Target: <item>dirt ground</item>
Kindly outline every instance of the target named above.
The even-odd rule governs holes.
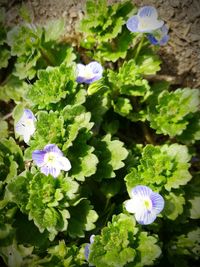
[[[177,86],[196,88],[200,88],[200,0],[134,0],[133,2],[136,6],[153,5],[158,9],[159,16],[166,22],[170,30],[170,40],[167,45],[160,49],[160,53],[163,63],[161,75],[167,75],[173,82]],[[20,22],[19,9],[22,2],[27,5],[33,16],[33,21],[35,22],[43,23],[48,19],[64,17],[66,21],[66,35],[74,35],[78,22],[84,16],[84,9],[86,0],[28,0],[24,1],[10,0],[0,0],[0,5],[5,7],[7,11],[6,19],[8,25],[13,25]],[[118,0],[108,0],[110,5]]]

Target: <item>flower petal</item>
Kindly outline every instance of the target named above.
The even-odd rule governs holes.
[[[90,244],[86,244],[84,252],[85,257],[88,262],[88,259],[90,251]]]
[[[152,193],[151,198],[150,196],[152,203],[152,208],[155,212],[155,214],[158,214],[163,210],[164,206],[164,200],[163,198],[160,194],[156,193]]]
[[[44,151],[47,153],[49,152],[53,152],[57,154],[59,155],[57,156],[63,156],[63,154],[61,150],[59,149],[57,145],[53,144],[49,144],[44,147]]]
[[[54,178],[58,177],[58,176],[60,173],[60,169],[55,168],[50,166],[51,167],[47,166],[43,166],[42,168],[41,166],[41,172],[45,174],[46,175],[47,175],[51,174]]]
[[[32,154],[32,158],[37,166],[40,167],[42,167],[44,164],[44,157],[46,153],[44,150],[35,150]]]
[[[59,157],[57,161],[58,165],[58,168],[62,169],[60,170],[69,171],[71,168],[71,164],[69,160],[65,157]]]
[[[24,109],[24,114],[27,119],[33,119],[31,120],[36,121],[36,119],[34,115],[31,110],[27,109]]]
[[[133,197],[138,196],[143,198],[145,197],[149,197],[152,193],[153,192],[149,187],[141,185],[137,185],[139,186],[134,187],[131,192],[131,196]]]
[[[142,211],[135,214],[135,218],[137,222],[141,224],[146,225],[153,223],[156,218],[156,213],[153,211],[149,211],[145,210],[147,211]]]
[[[157,19],[158,15],[156,8],[155,8],[152,6],[145,6],[141,8],[138,11],[138,16],[141,18],[148,18]]]
[[[27,132],[26,131],[23,135],[24,142],[27,144],[28,144],[32,134],[31,134]]]
[[[126,24],[127,28],[132,32],[138,32],[138,25],[139,23],[138,16],[134,16],[130,18],[129,18]]]
[[[126,201],[125,202],[125,207],[128,212],[132,213],[136,213],[138,211],[138,207],[139,207],[141,206],[137,204],[141,204],[137,202],[140,202],[136,200],[138,199],[131,199]]]

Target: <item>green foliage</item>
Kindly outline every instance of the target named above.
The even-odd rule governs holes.
[[[175,238],[171,242],[169,248],[169,252],[171,256],[171,259],[175,260],[176,266],[180,266],[180,262],[184,263],[185,266],[191,266],[186,264],[188,260],[190,262],[192,258],[194,258],[199,261],[200,256],[199,252],[200,246],[200,229],[196,228]]]
[[[0,60],[0,69],[5,68],[8,66],[9,61],[8,61],[10,58],[11,57],[9,49],[6,44],[6,30],[7,30],[5,26],[5,10],[1,8],[0,11]]]
[[[105,0],[101,1],[87,1],[86,6],[86,14],[85,18],[81,21],[80,25],[80,29],[84,35],[84,41],[80,44],[86,48],[91,48],[95,46],[97,47],[97,53],[94,53],[94,58],[98,60],[102,58],[107,61],[117,62],[115,61],[120,58],[125,58],[128,48],[132,41],[133,37],[124,25],[127,20],[129,15],[135,12],[135,10],[131,1],[125,1],[120,3],[116,3],[111,6],[107,6]]]
[[[140,70],[139,66],[137,66],[134,60],[129,60],[131,61],[124,62],[118,73],[116,73],[110,69],[108,74],[109,82],[112,84],[113,90],[122,94],[133,96],[143,96],[147,93],[150,88],[148,84],[147,80],[142,79],[141,75],[140,74]]]
[[[81,31],[69,36],[64,33],[68,22],[63,19],[53,20],[43,25],[34,24],[26,4],[21,4],[20,15],[25,22],[7,29],[5,18],[5,10],[0,9],[0,102],[1,107],[0,124],[0,263],[10,267],[75,267],[80,266],[123,267],[163,266],[182,267],[197,266],[199,258],[199,239],[200,163],[199,145],[200,135],[199,89],[195,89],[170,87],[170,83],[157,76],[161,63],[157,52],[159,46],[150,45],[145,33],[133,33],[128,30],[125,22],[137,12],[130,0],[120,1],[109,6],[106,0],[100,1],[88,0],[84,17],[80,23]],[[162,195],[164,202],[164,209],[152,225],[139,225],[132,214],[129,216],[124,204],[130,196],[131,189],[138,185],[145,185]],[[66,173],[63,169],[57,178],[41,173],[41,169],[32,158],[33,151],[42,149],[49,144],[55,144],[70,161],[71,169]],[[96,59],[103,67],[103,76],[98,80],[89,84],[77,82],[77,63],[87,64]],[[27,145],[16,131],[16,124],[22,116],[24,109],[30,109],[35,116],[35,131],[31,136],[30,141]],[[95,235],[93,244],[89,239],[91,235]]]
[[[33,220],[35,225],[37,226],[41,233],[47,230],[49,234],[49,239],[53,240],[59,231],[66,231],[68,226],[68,219],[70,218],[70,214],[67,208],[69,207],[71,201],[75,198],[75,194],[78,188],[78,184],[74,181],[69,178],[63,178],[53,179],[52,176],[46,176],[40,173],[36,173],[34,176],[29,173],[24,176],[19,176],[9,184],[8,189],[12,195],[12,200],[19,206],[22,211],[27,213],[29,217],[29,220]],[[23,195],[19,194],[19,192],[23,192]]]
[[[160,191],[164,188],[168,191],[174,188],[178,188],[183,185],[184,185],[191,179],[191,175],[188,170],[191,165],[187,162],[191,159],[186,146],[177,144],[168,145],[158,146],[147,145],[143,150],[141,160],[140,158],[140,163],[137,168],[133,168],[129,174],[125,178],[127,185],[129,193],[131,189],[138,184],[150,186],[153,190]]]
[[[15,143],[14,139],[10,137],[9,139],[1,139],[0,144],[0,175],[1,183],[8,183],[14,177],[15,177],[20,170],[23,170],[24,166],[23,157],[22,152],[19,146]]]
[[[94,224],[98,218],[98,216],[95,210],[93,210],[93,207],[88,200],[84,199],[80,199],[80,200],[74,203],[74,205],[69,208],[69,210],[71,217],[68,228],[68,233],[72,238],[79,237],[84,237],[85,235],[85,231],[89,231],[94,229],[95,228],[95,224]]]
[[[156,243],[158,238],[152,236],[148,236],[146,232],[140,232],[136,226],[133,216],[128,216],[124,214],[120,214],[114,217],[113,215],[112,223],[109,221],[108,226],[103,228],[100,235],[96,235],[94,241],[90,247],[89,263],[93,264],[98,267],[103,266],[109,267],[110,266],[132,266],[128,264],[131,264],[138,266],[151,265],[160,254],[161,252],[159,247]],[[138,247],[138,241],[140,245]],[[146,253],[148,250],[148,254]]]
[[[186,88],[184,89],[178,89],[172,92],[163,91],[158,97],[157,103],[153,103],[149,111],[149,119],[152,128],[156,129],[156,133],[161,133],[165,135],[167,134],[172,137],[177,135],[181,135],[187,127],[189,123],[189,119],[193,118],[193,113],[197,112],[200,102],[199,94],[199,90],[195,89]]]
[[[112,178],[116,177],[116,175],[115,171],[123,167],[124,165],[123,159],[124,160],[125,160],[128,154],[128,152],[124,147],[122,142],[118,140],[112,140],[110,134],[108,134],[101,139],[103,140],[96,140],[98,139],[93,140],[93,144],[95,148],[96,154],[99,160],[99,163],[97,167],[97,170],[94,177],[99,180],[101,180],[107,178]]]
[[[5,120],[1,119],[0,120],[0,139],[5,138],[9,137],[8,136],[8,124]]]
[[[8,102],[11,100],[13,100],[17,103],[19,101],[23,101],[23,100],[25,97],[26,93],[29,88],[28,84],[23,81],[19,80],[18,78],[13,75],[11,75],[6,81],[0,85],[0,100],[2,100]]]
[[[34,135],[33,140],[30,141],[30,147],[26,149],[25,154],[25,155],[27,159],[31,159],[33,150],[39,149],[43,149],[46,144],[50,143],[54,144],[54,143],[59,145],[65,133],[63,116],[60,115],[59,112],[55,112],[51,111],[50,112],[44,111],[39,111],[37,114],[36,131]]]
[[[65,64],[63,64],[58,67],[48,67],[46,70],[42,70],[38,71],[38,79],[33,85],[30,89],[27,96],[33,104],[38,106],[39,110],[40,109],[47,107],[48,109],[48,104],[55,103],[59,102],[62,98],[64,98],[71,93],[72,93],[76,85],[75,81],[75,74],[72,66],[68,66]]]
[[[129,14],[133,12],[133,6],[130,1],[126,1],[122,3],[118,3],[111,6],[107,6],[105,0],[101,1],[95,1],[97,2],[91,1],[87,1],[86,6],[86,16],[81,22],[80,26],[81,30],[89,35],[89,36],[93,34],[98,41],[107,41],[116,37],[121,31],[122,25],[125,24]]]

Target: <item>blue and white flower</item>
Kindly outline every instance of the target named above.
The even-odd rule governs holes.
[[[87,243],[85,247],[85,251],[84,252],[86,260],[88,261],[90,251],[90,247],[91,245],[94,241],[94,239],[95,235],[91,235],[90,238],[90,243]]]
[[[45,175],[49,175],[50,174],[55,178],[59,175],[61,170],[68,171],[71,169],[71,164],[69,160],[65,157],[63,155],[62,151],[54,144],[49,144],[45,146],[43,150],[35,150],[32,154],[32,158],[37,166],[40,167],[41,172],[45,174]]]
[[[138,11],[137,15],[135,15],[128,19],[127,23],[126,24],[127,28],[132,32],[149,33],[162,27],[164,23],[162,20],[158,20],[158,15],[157,11],[154,7],[150,6],[145,6],[141,8]]]
[[[77,77],[76,81],[79,83],[85,83],[89,84],[102,78],[103,69],[101,65],[101,64],[97,63],[99,62],[93,61],[86,65],[81,64],[77,64]]]
[[[134,213],[136,221],[141,224],[146,225],[153,223],[159,213],[163,210],[164,206],[164,201],[163,197],[159,194],[152,191],[149,187],[141,185],[138,185],[131,190],[131,199],[126,201],[125,203],[125,207],[128,212],[133,213]]]
[[[19,135],[23,136],[23,138],[24,142],[28,144],[31,136],[33,135],[36,129],[35,126],[36,119],[34,115],[31,110],[27,109],[24,109],[23,113],[21,117],[17,123],[16,122],[15,129],[15,133],[17,133]]]
[[[165,45],[168,41],[169,40],[168,29],[166,25],[163,25],[161,28],[150,34],[147,34],[147,37],[151,43],[151,44],[156,45]]]

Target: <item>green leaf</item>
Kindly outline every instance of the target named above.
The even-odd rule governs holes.
[[[8,49],[2,46],[0,46],[0,60],[1,58],[0,63],[0,70],[1,68],[5,68],[7,67],[9,62],[8,61],[10,58],[11,57],[10,52]]]
[[[128,152],[121,141],[117,140],[111,140],[111,136],[112,135],[108,134],[101,139],[103,140],[94,140],[94,144],[93,145],[95,148],[95,152],[99,160],[99,164],[97,166],[97,171],[95,174],[95,178],[101,180],[107,178],[112,178],[116,177],[115,171],[123,167],[124,165],[123,159],[124,160],[125,160],[128,154]]]
[[[195,198],[189,200],[189,203],[190,201],[192,207],[190,209],[190,218],[195,219],[200,219],[200,196],[198,196],[194,197]]]
[[[156,55],[153,51],[149,49],[148,51],[147,49],[142,52],[145,54],[140,55],[137,59],[137,64],[139,67],[139,73],[140,73],[144,75],[153,75],[157,73],[160,69],[161,60],[159,59],[158,55]]]
[[[126,175],[125,179],[128,191],[129,193],[133,187],[139,184],[147,185],[154,190],[160,192],[164,187],[167,191],[171,191],[172,188],[178,188],[183,185],[187,184],[190,179],[191,179],[191,175],[188,170],[191,165],[187,162],[191,159],[186,146],[177,144],[173,144],[169,145],[158,146],[148,145],[143,149],[142,156],[140,160],[140,164],[135,168],[132,169],[129,174]]]
[[[4,84],[0,86],[0,100],[2,100],[6,102],[10,102],[8,101],[13,100],[16,102],[22,101],[25,97],[25,95],[28,89],[29,89],[29,85],[28,84],[24,82],[19,80],[20,79],[14,76],[15,75],[10,75]]]
[[[142,78],[140,74],[140,70],[138,66],[136,64],[134,60],[129,60],[131,61],[125,61],[123,65],[119,68],[119,72],[117,73],[111,70],[109,70],[108,77],[114,91],[118,91],[122,94],[134,96],[143,96],[148,92],[150,88],[147,81]]]
[[[135,221],[133,216],[128,216],[121,213],[121,214],[113,216],[112,221],[108,223],[108,226],[103,228],[100,235],[96,235],[93,242],[90,247],[89,259],[89,263],[94,265],[97,267],[104,266],[108,267],[129,266],[138,266],[150,265],[159,257],[161,252],[160,249],[156,243],[158,238],[152,236],[148,236],[146,232],[140,232],[135,225]],[[148,254],[146,253],[148,250]]]
[[[188,119],[188,123],[187,127],[182,133],[180,136],[177,136],[177,139],[186,144],[196,143],[195,142],[195,141],[200,140],[200,112],[196,112],[192,117],[193,118]]]
[[[132,107],[130,100],[127,98],[122,97],[118,97],[116,103],[113,102],[114,111],[122,116],[126,116],[129,115],[133,108]]]
[[[148,236],[147,232],[141,232],[139,238],[139,244],[138,248],[137,248],[140,254],[140,262],[135,265],[136,267],[140,267],[152,265],[154,264],[155,259],[159,258],[159,257],[161,254],[161,248],[156,244],[158,240],[157,239],[156,237],[152,236]]]
[[[71,163],[73,167],[70,173],[71,177],[72,177],[80,181],[84,181],[85,177],[89,177],[94,174],[95,174],[97,167],[98,159],[94,153],[94,147],[88,145],[87,142],[87,135],[85,134],[79,134],[77,138],[75,140],[72,147],[69,149],[68,153],[70,160]]]
[[[0,120],[0,140],[3,138],[7,138],[8,136],[8,124],[5,120],[1,119]]]
[[[28,212],[30,221],[32,219],[42,234],[46,229],[49,233],[49,238],[52,242],[58,232],[66,231],[68,226],[68,220],[70,217],[69,211],[66,209],[69,205],[69,201],[75,198],[75,194],[78,188],[78,184],[74,181],[69,178],[55,179],[50,176],[46,176],[42,174],[38,173],[33,178],[30,183],[29,192],[29,197],[26,209]]]
[[[192,229],[192,230],[188,232],[178,236],[173,240],[171,242],[169,247],[170,249],[170,253],[176,258],[177,256],[181,256],[182,258],[184,255],[190,257],[190,259],[194,259],[198,260],[199,258],[199,248],[200,232],[200,228],[195,228],[197,229]]]
[[[11,138],[7,139],[2,138],[0,141],[0,177],[1,181],[8,183],[17,175],[17,172],[24,170],[24,165],[22,152],[19,146],[15,143],[14,139],[10,137]]]
[[[183,194],[170,192],[169,195],[165,195],[165,204],[164,213],[167,218],[171,220],[175,220],[179,215],[183,213],[183,207],[185,203],[185,197],[184,199]]]
[[[71,217],[69,221],[68,229],[68,233],[72,238],[79,237],[84,237],[85,235],[85,231],[90,231],[95,228],[95,224],[94,224],[98,218],[98,216],[95,210],[93,210],[93,207],[88,200],[84,199],[74,206],[69,208],[69,210]]]
[[[19,56],[28,55],[26,56],[31,55],[34,53],[35,49],[38,49],[40,45],[42,33],[42,30],[34,25],[26,23],[27,24],[18,25],[14,27],[8,32],[7,37],[7,42],[8,44],[11,48],[11,55],[21,57]]]
[[[199,94],[199,90],[195,89],[186,88],[184,89],[178,89],[174,91],[170,92],[165,91],[161,92],[158,97],[156,105],[150,106],[148,119],[149,119],[151,127],[156,130],[157,133],[161,133],[173,137],[177,135],[181,135],[187,127],[189,123],[189,119],[193,116],[193,113],[197,112],[200,102]]]
[[[36,69],[36,65],[38,60],[41,56],[40,52],[36,52],[32,54],[27,56],[28,55],[23,55],[17,58],[17,60],[15,64],[15,71],[12,73],[16,76],[21,80],[25,79],[26,78],[30,79],[30,80],[34,78],[36,74],[37,70]]]
[[[98,51],[94,54],[94,58],[101,61],[102,59],[105,61],[110,61],[115,62],[119,59],[122,58],[123,60],[126,56],[128,51],[128,49],[133,39],[133,36],[128,29],[124,26],[122,28],[122,32],[120,32],[116,38],[111,41],[113,42],[102,42],[98,45],[97,50]]]
[[[63,18],[61,19],[53,20],[46,22],[48,23],[44,26],[45,32],[45,42],[54,41],[58,41],[58,40],[63,33],[64,35],[65,26],[65,22]]]
[[[30,89],[27,96],[33,104],[38,106],[39,109],[46,107],[51,103],[57,103],[63,98],[64,98],[71,93],[72,93],[76,85],[75,80],[75,73],[72,66],[67,66],[64,64],[62,64],[58,67],[49,67],[45,70],[39,70],[38,72],[38,76],[39,80],[36,81]]]

